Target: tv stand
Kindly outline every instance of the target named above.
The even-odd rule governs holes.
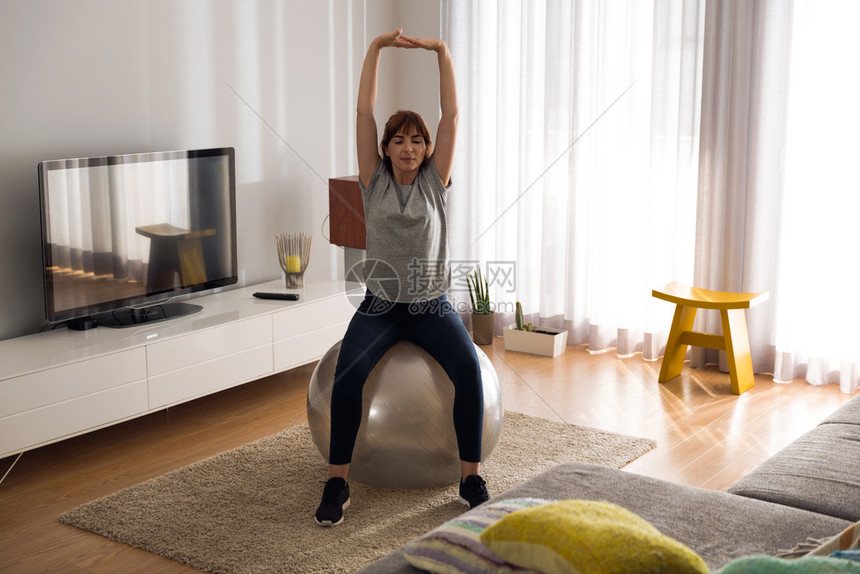
[[[202,306],[183,302],[156,304],[144,307],[129,307],[99,314],[95,318],[98,325],[113,328],[126,328],[180,317],[202,311]]]
[[[81,331],[59,329],[0,342],[0,458],[138,417],[317,360],[343,335],[355,309],[347,297],[342,280],[307,280],[299,301],[264,300],[253,297],[255,291],[284,291],[282,279],[192,299],[202,309],[194,314],[154,323],[145,322],[130,328]]]

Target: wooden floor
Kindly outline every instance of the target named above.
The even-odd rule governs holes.
[[[659,447],[627,466],[627,470],[711,489],[725,489],[852,397],[839,391],[838,386],[814,387],[801,381],[776,385],[767,375],[757,376],[755,387],[739,397],[730,394],[729,376],[714,369],[693,370],[687,366],[681,376],[666,384],[656,383],[660,362],[644,362],[639,355],[621,360],[614,353],[590,354],[586,349],[572,347],[555,359],[504,351],[503,339],[496,339],[493,348],[484,347],[500,375],[506,409],[587,426],[652,438]],[[304,422],[305,390],[314,365],[309,365],[161,412],[25,453],[0,486],[0,572],[92,572],[194,572],[191,568],[56,522],[57,515],[75,506],[222,451]],[[0,477],[14,461],[12,457],[0,460]]]

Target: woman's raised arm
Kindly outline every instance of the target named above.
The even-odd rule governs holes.
[[[437,52],[440,82],[440,97],[441,117],[437,131],[433,154],[436,166],[444,185],[447,186],[452,172],[459,112],[457,100],[456,85],[453,63],[449,49],[443,41],[438,39],[423,39],[400,36],[398,40],[398,46],[410,48],[421,48]]]
[[[377,126],[374,114],[377,95],[378,69],[381,52],[383,48],[391,46],[400,47],[407,47],[401,39],[402,28],[394,32],[378,36],[371,43],[366,54],[360,78],[357,106],[356,135],[359,176],[364,186],[369,185],[371,177],[379,159]]]

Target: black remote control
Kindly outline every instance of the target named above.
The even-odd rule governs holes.
[[[299,294],[295,293],[286,293],[264,292],[255,292],[252,296],[263,299],[268,299],[287,300],[294,301],[299,299]]]

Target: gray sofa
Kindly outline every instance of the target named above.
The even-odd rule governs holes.
[[[859,395],[848,402],[815,428],[772,457],[725,492],[690,487],[593,464],[568,463],[557,466],[493,498],[491,502],[508,498],[531,497],[557,500],[566,499],[604,500],[624,507],[648,521],[665,534],[688,546],[700,555],[711,569],[718,569],[735,558],[757,554],[776,555],[779,551],[791,549],[808,538],[823,539],[832,537],[860,518],[860,399]],[[400,548],[363,569],[360,573],[419,573],[406,561]]]

